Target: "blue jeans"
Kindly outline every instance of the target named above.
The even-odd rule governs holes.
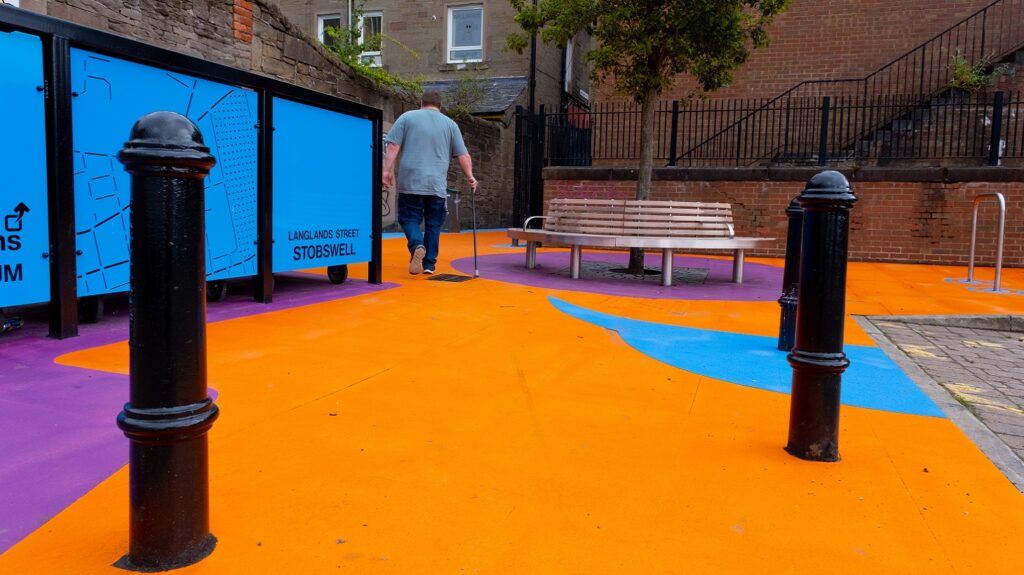
[[[399,193],[397,202],[398,212],[398,220],[407,239],[407,246],[410,254],[419,246],[425,246],[426,254],[423,261],[424,268],[432,270],[436,269],[440,233],[447,216],[447,205],[446,198],[433,195],[423,195]]]

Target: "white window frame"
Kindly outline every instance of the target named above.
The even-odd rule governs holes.
[[[375,17],[380,18],[381,26],[381,31],[383,34],[383,10],[372,11],[364,12],[359,21],[359,33],[358,42],[361,46],[364,41],[365,19]],[[360,53],[360,60],[372,67],[380,67],[382,64],[382,52],[379,50],[375,51],[365,51]]]
[[[5,4],[7,4],[16,7],[20,7],[20,0],[2,0],[0,3]]]
[[[325,43],[325,19],[338,19],[338,26],[339,30],[343,30],[343,15],[339,13],[325,13],[316,15],[317,25],[317,37],[321,43]]]
[[[456,5],[448,7],[448,27],[446,53],[446,62],[450,64],[469,63],[478,63],[484,61],[483,42],[485,35],[484,20],[484,8],[483,4],[468,4],[466,5]],[[456,49],[462,50],[471,50],[476,49],[480,50],[481,57],[476,59],[452,59],[453,44],[453,39],[454,27],[453,22],[455,10],[478,9],[480,13],[481,44],[477,46],[461,46]]]

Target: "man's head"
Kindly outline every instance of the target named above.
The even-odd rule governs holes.
[[[421,107],[435,107],[439,109],[442,107],[442,101],[440,93],[435,90],[426,90],[421,97]]]

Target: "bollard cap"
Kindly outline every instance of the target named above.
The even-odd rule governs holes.
[[[798,198],[801,205],[806,209],[809,204],[817,204],[824,202],[839,206],[845,205],[849,207],[857,200],[846,177],[838,171],[826,170],[814,175],[807,183],[805,188]]]
[[[798,195],[793,198],[790,203],[786,209],[787,215],[792,216],[802,214],[803,209],[800,203],[800,196]]]
[[[129,140],[119,154],[119,159],[130,173],[140,173],[150,175],[171,175],[177,177],[205,177],[215,164],[215,159],[205,145],[199,128],[185,116],[173,112],[161,111],[148,114],[139,119],[132,128]]]

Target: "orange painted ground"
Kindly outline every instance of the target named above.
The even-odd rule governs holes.
[[[212,556],[180,573],[554,573],[717,573],[1020,574],[1024,497],[949,420],[843,407],[839,464],[808,463],[784,453],[789,397],[708,379],[656,362],[625,345],[617,335],[560,313],[546,300],[550,294],[594,310],[664,323],[768,335],[777,331],[778,304],[634,299],[538,289],[480,279],[462,283],[436,282],[406,275],[403,241],[385,241],[385,279],[403,286],[372,295],[217,323],[209,326],[209,381],[218,391],[222,415],[211,432],[212,529],[220,542]],[[127,550],[127,471],[126,467],[0,557],[0,574],[123,573],[110,566]],[[942,278],[963,275],[964,268],[851,264],[848,313],[856,314],[1023,313],[1024,297],[973,293]],[[123,343],[63,356],[69,365],[127,372],[127,346]],[[449,272],[448,259],[471,255],[471,237],[444,236],[440,272]],[[498,252],[503,233],[480,234],[481,252]],[[1006,270],[1004,285],[1024,290],[1024,269]],[[871,344],[851,320],[847,328],[848,343]]]

